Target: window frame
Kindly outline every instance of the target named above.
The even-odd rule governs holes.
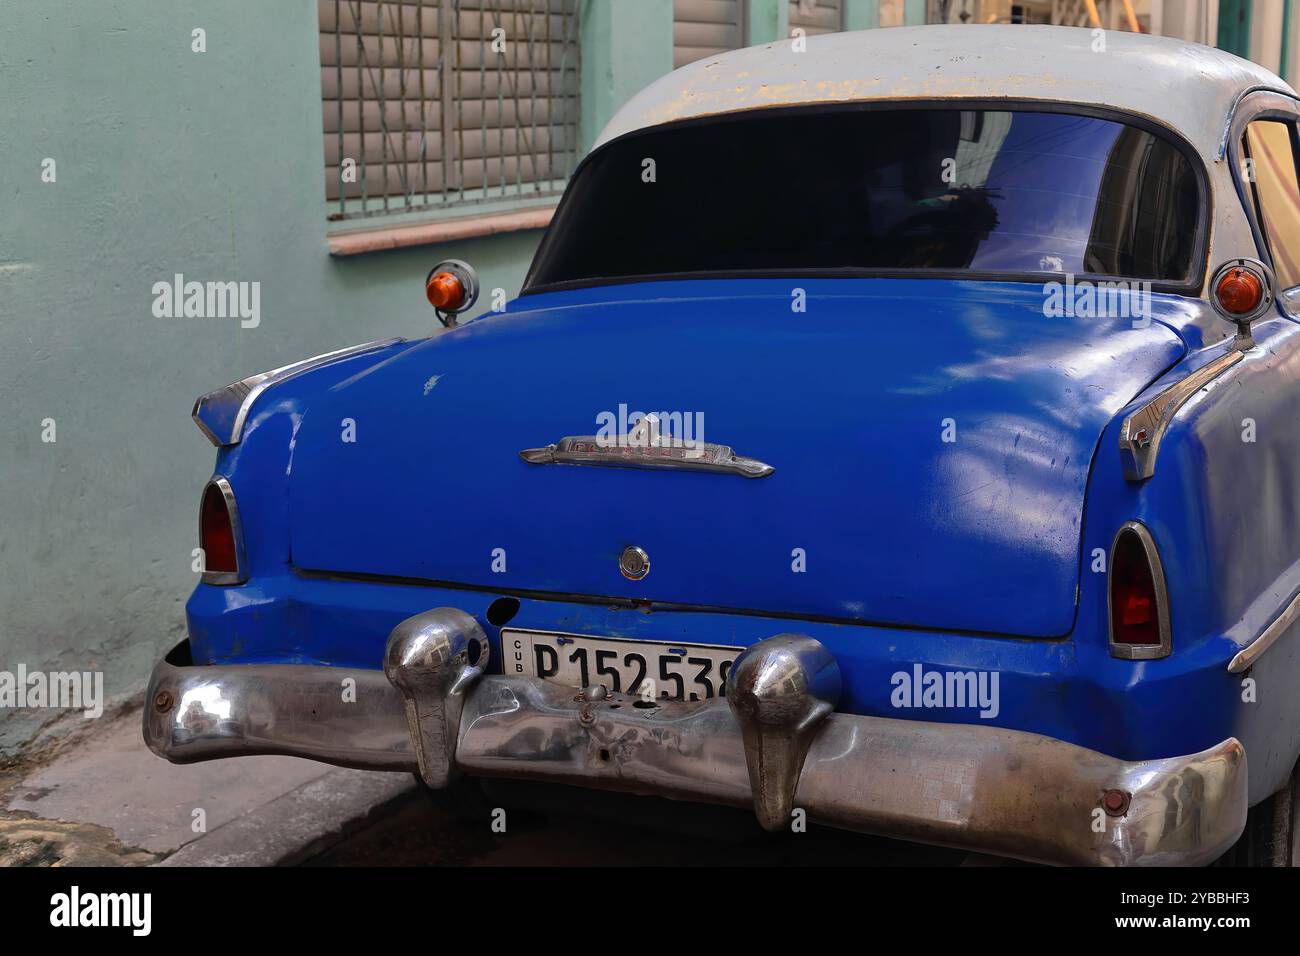
[[[1295,115],[1274,115],[1269,110],[1267,115],[1255,115],[1242,125],[1237,145],[1238,150],[1237,175],[1241,177],[1243,161],[1249,159],[1253,161],[1255,157],[1249,156],[1248,143],[1248,132],[1256,123],[1279,123],[1286,128],[1291,146],[1292,160],[1297,182],[1300,183],[1300,133]],[[1262,203],[1257,179],[1242,182],[1241,187],[1249,196],[1249,209],[1258,252],[1278,275],[1277,263],[1262,207]],[[1279,297],[1290,294],[1293,298],[1300,299],[1300,275],[1294,285],[1278,288]],[[1297,303],[1287,303],[1288,311],[1295,311]]]
[[[556,209],[552,224],[539,244],[525,278],[520,296],[562,290],[662,281],[739,278],[879,278],[952,279],[1043,284],[1063,274],[1040,272],[1007,272],[937,269],[803,269],[673,273],[564,281],[542,285],[534,282],[534,271],[557,223],[562,223],[565,209],[584,166],[607,148],[640,135],[796,110],[811,113],[893,110],[954,110],[1020,112],[1044,112],[1101,119],[1136,128],[1165,139],[1185,156],[1196,178],[1199,193],[1196,230],[1188,278],[1181,280],[1138,280],[1128,277],[1078,272],[1074,278],[1097,282],[1149,282],[1152,292],[1201,297],[1207,277],[1210,236],[1213,221],[1211,180],[1203,158],[1181,133],[1155,119],[1118,109],[1066,101],[975,98],[948,98],[920,100],[881,100],[787,105],[743,110],[725,114],[690,118],[629,131],[590,151],[575,168]]]
[[[1276,119],[1293,125],[1300,124],[1300,100],[1271,89],[1252,88],[1243,93],[1227,120],[1219,155],[1228,159],[1231,164],[1230,173],[1237,197],[1248,223],[1255,246],[1255,255],[1273,268],[1273,259],[1259,216],[1253,193],[1253,185],[1244,181],[1242,162],[1245,157],[1242,148],[1247,127],[1254,121]],[[1294,321],[1300,319],[1300,285],[1287,290],[1279,290],[1276,299],[1279,313]]]

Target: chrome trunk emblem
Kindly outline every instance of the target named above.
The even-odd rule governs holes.
[[[522,459],[532,464],[547,464],[551,463],[619,467],[678,469],[740,475],[747,478],[762,478],[772,474],[775,469],[762,461],[737,455],[730,446],[705,442],[685,443],[670,436],[661,436],[658,416],[648,414],[629,430],[628,434],[613,441],[595,436],[570,436],[548,446],[522,450],[519,454]]]

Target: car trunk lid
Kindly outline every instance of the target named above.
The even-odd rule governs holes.
[[[1158,321],[1046,316],[1042,285],[944,280],[729,280],[629,284],[526,296],[501,314],[445,332],[339,384],[306,412],[295,435],[289,484],[292,560],[314,571],[436,581],[493,589],[635,600],[950,630],[1042,637],[1068,634],[1074,619],[1084,496],[1093,452],[1108,420],[1184,352],[1180,337]],[[701,437],[773,466],[769,477],[525,462],[519,452],[596,431],[622,412],[680,413],[704,424]],[[645,550],[651,570],[639,581],[620,574],[619,557],[630,546]],[[1182,308],[1179,299],[1156,295],[1153,311]]]

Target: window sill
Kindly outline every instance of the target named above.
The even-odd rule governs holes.
[[[518,231],[546,228],[555,210],[555,204],[539,207],[496,214],[480,215],[413,224],[336,233],[327,236],[331,256],[349,256],[408,247],[443,243]]]

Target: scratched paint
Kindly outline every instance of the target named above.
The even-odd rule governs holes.
[[[1094,104],[1161,118],[1185,135],[1211,160],[1223,122],[1239,90],[1259,86],[1294,93],[1286,83],[1259,66],[1181,40],[1107,32],[1105,55],[1095,52],[1091,30],[1072,31],[1064,42],[1059,28],[1018,25],[954,25],[830,34],[808,38],[806,52],[796,52],[790,43],[778,42],[728,53],[692,63],[647,87],[618,112],[597,141],[597,145],[640,127],[751,108],[867,100],[1010,97]]]

